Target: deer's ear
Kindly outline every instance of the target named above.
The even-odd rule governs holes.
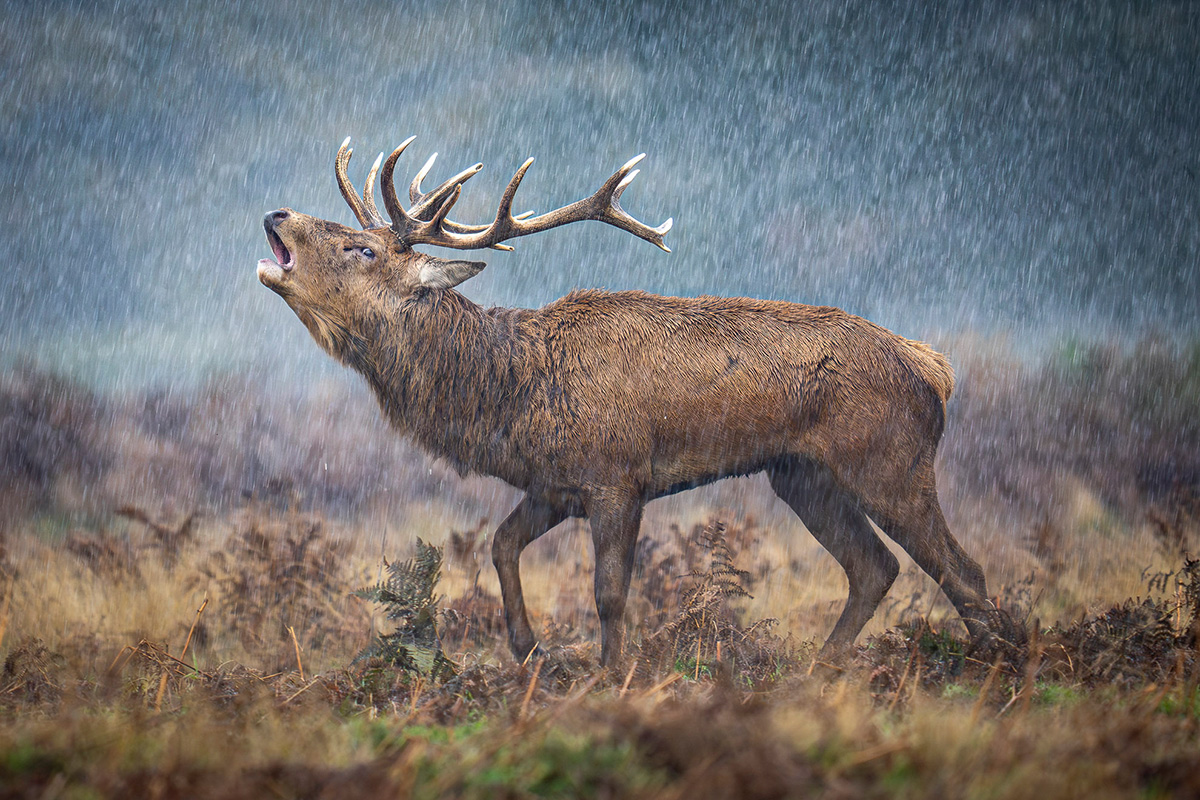
[[[441,259],[429,256],[420,268],[418,278],[420,285],[432,289],[446,289],[454,287],[479,273],[487,265],[483,262],[477,262]]]

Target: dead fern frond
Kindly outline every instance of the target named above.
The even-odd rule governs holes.
[[[461,531],[455,530],[450,532],[448,540],[449,560],[451,564],[470,565],[478,564],[485,560],[483,556],[483,550],[487,540],[487,534],[489,527],[489,520],[484,516],[472,529]]]
[[[137,554],[127,541],[117,540],[103,531],[91,533],[80,531],[73,531],[67,540],[65,546],[67,551],[79,559],[96,577],[108,582],[119,583],[127,580],[138,582],[142,581],[142,574],[137,561]]]
[[[325,638],[356,624],[352,610],[347,607],[345,564],[350,543],[327,536],[321,520],[297,514],[279,522],[250,516],[225,544],[224,548],[213,553],[203,568],[203,576],[215,583],[215,591],[229,617],[238,621],[238,631],[244,646],[250,649],[291,645],[290,625],[308,649],[321,647]]]
[[[1189,551],[1194,543],[1200,538],[1200,496],[1195,489],[1177,481],[1164,503],[1147,511],[1147,519],[1151,524],[1151,531],[1163,552],[1169,557],[1187,559]]]
[[[1196,648],[1200,643],[1200,558],[1195,559],[1185,556],[1184,564],[1177,575],[1176,579],[1179,590],[1181,614],[1187,615],[1188,620],[1184,628],[1182,635],[1184,645],[1190,648]]]
[[[63,694],[63,675],[66,660],[62,655],[49,649],[42,639],[29,636],[9,653],[0,672],[0,702],[22,701],[29,704],[56,703]]]
[[[656,632],[643,639],[640,647],[639,670],[642,678],[649,679],[669,667],[697,677],[711,674],[718,669],[738,671],[749,681],[758,682],[772,677],[786,658],[780,641],[768,632],[777,620],[765,618],[745,627],[729,604],[732,599],[752,597],[746,587],[751,573],[738,568],[723,522],[713,521],[698,532],[692,543],[708,555],[708,568],[702,571],[694,571],[686,576],[693,582],[683,592],[679,611]]]
[[[710,587],[718,597],[752,597],[745,586],[750,577],[750,572],[738,568],[734,561],[734,555],[726,536],[727,529],[725,523],[716,521],[705,527],[697,536],[697,545],[710,552],[710,566],[706,572],[691,576],[700,579],[695,591],[701,592]]]
[[[174,569],[184,548],[194,542],[198,514],[194,511],[190,513],[177,525],[169,525],[156,520],[147,511],[132,505],[124,505],[116,509],[115,514],[145,525],[152,537],[151,546],[159,551],[165,566],[169,569]]]
[[[1133,684],[1162,680],[1175,666],[1178,640],[1173,625],[1174,609],[1167,602],[1148,599],[1137,601],[1131,599],[1090,620],[1082,620],[1064,631],[1051,633],[1072,655],[1075,673],[1072,677],[1088,682]]]

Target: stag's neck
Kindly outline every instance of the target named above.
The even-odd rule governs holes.
[[[531,340],[521,332],[521,323],[531,312],[519,309],[484,309],[453,290],[436,290],[416,298],[384,300],[378,308],[369,310],[344,340],[339,357],[366,377],[390,422],[436,456],[445,458],[460,472],[476,471],[495,475],[517,485],[524,484],[521,431],[525,428],[521,420],[529,408],[533,374]]]

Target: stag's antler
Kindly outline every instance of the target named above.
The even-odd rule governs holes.
[[[448,219],[447,215],[460,196],[463,184],[482,169],[481,162],[469,167],[426,194],[420,184],[433,165],[436,152],[426,163],[411,183],[409,193],[412,206],[406,211],[397,199],[394,182],[394,168],[399,157],[415,137],[409,137],[383,163],[381,191],[385,206],[392,220],[391,229],[407,245],[428,244],[457,249],[513,249],[501,242],[583,220],[598,220],[625,230],[670,252],[662,240],[673,224],[672,218],[655,228],[642,224],[619,206],[619,196],[640,171],[633,168],[645,155],[639,155],[625,164],[592,196],[539,216],[531,216],[531,212],[515,216],[511,212],[515,194],[533,159],[528,159],[516,172],[502,195],[494,221],[488,225],[465,225]],[[356,194],[346,172],[351,152],[348,137],[340,149],[335,164],[338,183],[345,199],[364,228],[387,227],[373,200],[374,183],[382,158],[382,153],[371,168],[361,198]]]

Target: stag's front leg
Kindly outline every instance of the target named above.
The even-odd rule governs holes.
[[[608,666],[617,664],[622,656],[624,636],[624,614],[633,567],[635,546],[639,531],[643,504],[639,493],[628,489],[607,489],[593,493],[586,504],[594,545],[596,563],[594,588],[597,610],[601,626],[601,666]]]
[[[568,515],[560,508],[539,499],[526,496],[499,526],[493,538],[492,558],[499,577],[510,649],[518,659],[525,659],[537,644],[527,616],[520,579],[519,560],[522,551],[530,543],[564,520]]]

